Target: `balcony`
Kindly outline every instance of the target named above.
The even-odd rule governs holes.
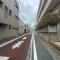
[[[47,9],[45,13],[52,12],[57,6],[60,2],[60,0],[52,0],[52,1]]]
[[[41,0],[41,2],[40,2],[38,11],[37,16],[37,20],[38,20],[42,12],[43,11],[47,1],[49,0],[43,0],[45,1]],[[42,5],[42,3],[43,3],[43,4]]]

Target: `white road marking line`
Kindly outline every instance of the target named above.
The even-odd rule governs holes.
[[[12,49],[19,48],[22,44],[24,41],[19,41],[13,45],[12,48]]]
[[[27,39],[27,37],[23,37],[23,40]]]
[[[34,60],[38,60],[36,48],[34,36],[34,33],[33,35],[33,46],[34,50],[33,48],[34,52]]]
[[[28,34],[30,33],[28,33],[26,34],[25,34],[21,36],[11,40],[0,45],[0,47],[2,47],[18,39]]]
[[[0,56],[0,60],[8,60],[9,58],[10,57]]]
[[[30,60],[32,60],[32,38],[31,41],[31,51]]]
[[[28,52],[26,60],[32,60],[32,38],[31,36],[31,40]]]

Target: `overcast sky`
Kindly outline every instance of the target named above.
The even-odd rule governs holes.
[[[23,22],[28,23],[30,22],[31,26],[35,23],[36,19],[37,12],[39,4],[39,1],[41,0],[19,0],[20,10],[20,18]]]

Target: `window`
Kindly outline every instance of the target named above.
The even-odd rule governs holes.
[[[0,0],[0,6],[2,9],[3,4],[4,3]]]
[[[9,25],[9,29],[11,29],[11,25]]]
[[[19,7],[18,2],[19,1],[14,0],[15,2],[15,7],[14,7],[17,12],[18,12]]]
[[[7,18],[8,14],[8,9],[5,5],[4,12],[4,17]]]
[[[9,15],[12,16],[12,12],[13,11],[9,10]]]

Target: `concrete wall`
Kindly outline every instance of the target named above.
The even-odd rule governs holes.
[[[20,19],[19,24],[19,34],[23,34],[24,32],[24,27],[25,25]]]
[[[19,27],[19,20],[17,19],[15,19],[15,14],[18,18],[19,16],[19,12],[17,12],[17,10],[15,8],[15,1],[13,0],[0,0],[3,2],[3,6],[4,7],[0,8],[0,17],[4,18],[3,22],[5,20],[5,18],[8,22],[7,26],[5,23],[2,23],[2,25],[0,29],[1,31],[1,36],[0,34],[1,39],[8,38],[6,37],[11,37],[12,35],[12,28],[14,28],[18,29]],[[8,15],[7,18],[4,17],[5,5],[8,9],[8,12],[7,10]],[[9,13],[9,9],[10,10],[12,11],[12,15],[10,17]],[[11,29],[9,29],[9,25],[11,25]],[[1,24],[1,20],[0,22]]]
[[[57,26],[50,26],[52,25],[48,26],[42,28],[37,31],[38,32],[57,32]]]
[[[57,32],[57,26],[50,26],[52,25],[48,26],[48,32]]]
[[[60,13],[60,5],[59,3],[53,11],[53,13]]]
[[[52,13],[59,13],[58,8]]]
[[[57,26],[48,26],[46,27],[45,27],[37,31],[39,35],[40,36],[46,40],[47,41],[58,41],[58,37],[57,30]]]
[[[49,37],[48,33],[44,32],[46,33],[40,33],[42,32],[38,33],[38,35],[47,41],[49,41]]]
[[[46,27],[44,27],[38,30],[37,32],[48,32],[48,26]]]
[[[8,38],[6,37],[11,37],[11,30],[9,30],[9,26],[7,25],[3,25],[1,28],[1,39]]]
[[[15,15],[18,16],[19,16],[19,13],[16,11],[15,6],[15,1],[13,0],[1,0],[5,3],[3,4],[8,7],[8,16],[7,20],[9,20],[9,21],[13,28],[14,26],[15,28],[19,27],[19,23],[18,20],[15,20]],[[12,12],[12,16],[9,16],[9,8]],[[4,5],[3,7],[3,12],[4,10]],[[4,15],[4,14],[3,13],[3,15]]]
[[[44,32],[46,33],[38,33],[40,37],[41,37],[45,40],[49,42],[50,41],[58,41],[58,36],[56,32],[52,33],[50,33]]]

